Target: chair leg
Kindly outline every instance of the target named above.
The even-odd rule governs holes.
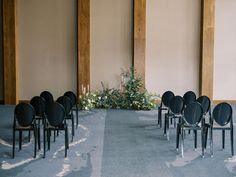
[[[213,157],[213,129],[211,126],[210,131],[210,145],[211,157]]]
[[[36,127],[35,127],[33,131],[34,133],[34,158],[36,158],[37,144],[37,136],[38,138],[37,131],[38,131]]]
[[[205,150],[207,146],[208,134],[208,127],[204,127],[205,138],[204,136],[205,140],[204,138],[205,146],[204,144]]]
[[[181,128],[181,157],[184,157],[184,130],[185,129]]]
[[[68,136],[67,127],[65,130],[65,159],[67,156],[68,142]]]
[[[23,149],[22,148],[22,131],[20,129],[19,134],[19,150]]]
[[[31,131],[29,129],[28,134],[28,142],[30,142],[31,135]]]
[[[233,129],[232,127],[230,131],[231,143],[231,153],[233,157],[234,155],[234,138]]]
[[[54,143],[56,139],[56,130],[54,130]]]
[[[45,158],[46,150],[46,137],[45,133],[46,135],[46,130],[44,128],[43,133],[43,158]]]
[[[179,147],[179,143],[180,131],[180,124],[177,124],[177,128],[176,131],[177,129],[176,136],[176,149],[178,152]]]
[[[13,140],[12,153],[12,158],[14,158],[15,154],[15,130],[13,130]]]
[[[38,135],[37,137],[38,141],[38,148],[40,151],[41,147],[41,141],[40,143],[41,138],[40,131],[40,127],[37,127]]]
[[[76,126],[78,129],[78,106],[76,102]]]
[[[161,129],[162,125],[162,111],[161,107],[159,107],[158,112],[158,124],[160,127]]]
[[[167,118],[167,122],[166,131],[167,139],[169,142],[170,137],[169,132],[169,118]]]
[[[47,130],[47,140],[48,146],[48,150],[50,150],[50,138],[51,130]]]
[[[225,149],[225,130],[222,130],[222,149]]]
[[[197,130],[194,130],[194,147],[196,151],[197,148]],[[189,129],[189,131],[190,131],[190,130]]]
[[[205,154],[205,140],[206,142],[205,135],[205,127],[202,127],[201,132],[201,140],[202,148],[201,146],[202,150],[202,158],[204,158]]]
[[[167,122],[167,114],[165,114],[164,121],[164,134],[166,134]]]
[[[72,141],[73,143],[73,138],[75,135],[74,124],[74,120],[73,115],[71,115],[72,127]]]

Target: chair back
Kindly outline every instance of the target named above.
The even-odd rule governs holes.
[[[192,91],[187,91],[183,96],[184,100],[184,104],[187,105],[191,103],[196,101],[196,94]]]
[[[203,110],[203,114],[205,114],[210,111],[211,103],[211,102],[209,98],[210,97],[204,96],[200,96],[197,100],[197,102],[201,104]]]
[[[170,103],[169,107],[170,107],[171,112],[175,114],[182,114],[182,113],[184,106],[184,101],[182,97],[180,96],[175,96],[171,99]]]
[[[164,106],[169,107],[170,102],[173,97],[174,97],[174,93],[170,91],[166,91],[162,96],[162,104],[163,102]]]
[[[193,103],[188,104],[184,110],[184,119],[188,125],[195,126],[199,124],[202,118],[203,112],[203,110],[201,104],[197,102],[193,102]]]
[[[72,104],[72,103],[69,97],[65,96],[61,96],[55,101],[59,103],[64,107],[66,114],[69,114],[73,105]]]
[[[46,103],[43,97],[37,96],[33,97],[30,101],[30,103],[34,108],[36,116],[38,116],[43,117],[45,113],[46,109]]]
[[[65,111],[64,107],[60,104],[56,102],[52,103],[48,105],[48,109],[46,109],[46,115],[48,122],[51,126],[53,126],[57,127],[63,125],[65,118]]]
[[[14,121],[17,121],[20,126],[25,127],[30,126],[32,125],[34,120],[35,120],[35,112],[33,106],[27,103],[21,103],[17,104],[14,111],[14,115],[15,119]]]
[[[48,91],[43,91],[40,95],[40,97],[43,97],[45,99],[46,105],[49,104],[53,103],[54,102],[53,95]]]
[[[77,97],[75,93],[71,91],[68,91],[64,93],[64,97],[65,96],[69,97],[71,101],[73,106],[77,103]]]
[[[231,121],[232,124],[232,108],[230,104],[224,102],[222,103],[217,104],[213,111],[213,120],[215,120],[215,122],[221,126],[223,126],[227,124]]]

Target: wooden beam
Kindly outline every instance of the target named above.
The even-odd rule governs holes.
[[[200,95],[206,95],[211,99],[213,99],[213,79],[214,49],[214,31],[215,25],[214,27],[215,11],[215,0],[202,0],[202,24],[201,51],[200,75]]]
[[[78,0],[78,63],[78,67],[77,65],[78,70],[77,85],[77,89],[78,95],[83,93],[82,88],[82,86],[86,87],[86,89],[89,84],[90,86],[90,0]]]
[[[145,84],[145,60],[146,42],[146,0],[134,0],[134,51],[133,60],[134,68],[136,69],[137,73],[141,75],[143,78]]]
[[[17,53],[17,37],[16,32],[17,28],[16,23],[16,0],[3,0],[3,48],[4,54],[3,59],[4,57],[4,100],[5,104],[16,104],[18,100],[18,74]]]

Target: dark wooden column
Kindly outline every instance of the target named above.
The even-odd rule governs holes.
[[[77,69],[78,67],[77,87],[78,95],[82,93],[82,86],[86,87],[86,89],[89,84],[90,86],[90,0],[78,0],[78,60],[78,64]]]
[[[16,0],[3,0],[3,36],[4,66],[4,100],[5,104],[16,104],[18,100],[18,73],[17,54],[17,37],[16,33],[17,29],[16,22]]]
[[[144,84],[145,82],[145,59],[146,41],[146,0],[134,0],[134,53],[133,60],[134,68],[136,69],[137,73],[141,74],[144,80]]]
[[[215,0],[202,0],[202,32],[201,53],[200,74],[200,94],[209,96],[210,99],[213,99],[213,77],[214,57],[214,35],[215,7]]]

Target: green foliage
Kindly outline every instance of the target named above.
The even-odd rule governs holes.
[[[137,76],[137,74],[133,68],[131,68],[129,72],[130,72],[128,81],[125,83],[124,88],[124,104],[123,108],[127,109],[144,110],[149,110],[155,107],[156,106],[152,100],[152,96],[150,93],[149,95],[147,91],[144,87],[143,84],[143,80],[141,76]]]
[[[79,101],[78,105],[81,110],[90,110],[96,107],[97,97],[97,93],[95,92],[88,92],[83,95],[80,95],[79,97]]]
[[[156,103],[155,105],[154,100],[155,95],[149,94],[143,85],[143,81],[142,77],[137,75],[137,74],[133,68],[129,68],[131,69],[127,71],[123,71],[121,74],[122,79],[121,84],[121,89],[116,89],[114,88],[110,89],[105,87],[103,83],[102,84],[102,88],[104,88],[100,91],[90,92],[85,94],[81,96],[80,97],[79,107],[84,110],[89,110],[95,108],[118,108],[125,109],[144,110],[148,110],[152,109],[156,107]]]

